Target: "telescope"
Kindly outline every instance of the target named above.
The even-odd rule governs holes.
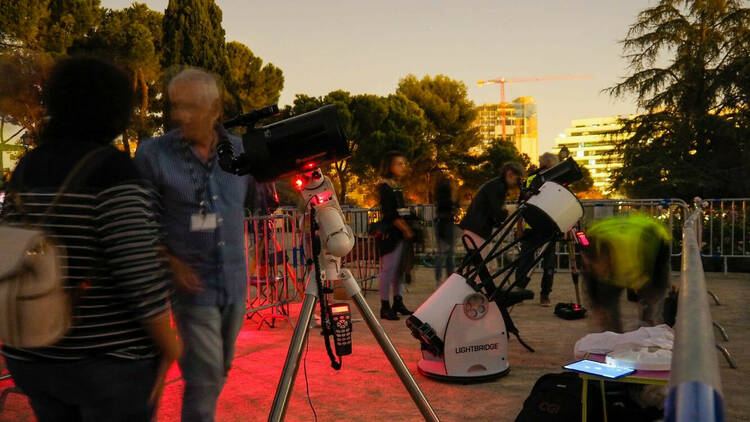
[[[217,146],[218,163],[224,171],[239,175],[251,174],[258,182],[269,182],[285,177],[309,171],[332,162],[347,158],[350,154],[347,139],[340,121],[335,105],[327,105],[310,112],[295,116],[266,126],[254,127],[259,120],[278,114],[278,107],[274,105],[262,109],[256,110],[228,121],[224,124],[225,128],[243,126],[248,129],[242,140],[243,151],[237,154],[230,140],[222,140]]]
[[[437,416],[403,361],[397,350],[365,300],[358,283],[349,270],[341,267],[341,258],[347,255],[355,244],[354,234],[346,223],[331,181],[319,170],[322,165],[347,158],[351,153],[335,105],[327,105],[309,112],[265,126],[254,127],[261,119],[278,114],[278,107],[273,105],[230,120],[223,125],[227,128],[243,126],[248,129],[242,140],[242,151],[236,155],[231,140],[221,140],[217,146],[218,163],[224,171],[238,175],[251,174],[259,182],[273,181],[286,176],[297,175],[297,188],[305,202],[305,214],[309,216],[309,223],[312,254],[307,265],[312,266],[311,277],[307,285],[299,317],[293,334],[268,418],[268,422],[280,422],[284,419],[310,328],[315,306],[319,302],[322,332],[327,353],[333,369],[341,369],[341,357],[352,353],[351,338],[351,312],[347,303],[328,303],[333,283],[339,280],[359,311],[398,376],[425,419],[431,422],[439,422]]]
[[[509,279],[525,259],[531,257],[535,266],[549,248],[554,247],[555,240],[571,229],[584,214],[581,203],[566,185],[582,178],[580,169],[575,161],[569,158],[556,166],[539,173],[523,196],[518,209],[505,220],[482,245],[476,245],[466,236],[462,239],[468,253],[458,270],[449,276],[441,285],[406,321],[407,326],[422,345],[422,358],[416,366],[423,375],[445,381],[472,382],[488,380],[505,375],[510,369],[507,351],[508,338],[511,333],[530,351],[535,351],[523,341],[508,312],[508,307],[528,298],[514,296],[512,289],[518,282],[508,283]],[[521,239],[505,242],[522,217],[534,229],[544,234],[535,240],[527,252],[492,273],[488,270],[488,264],[519,244]]]

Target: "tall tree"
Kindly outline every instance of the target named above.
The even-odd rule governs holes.
[[[173,66],[192,66],[199,67],[222,77],[227,76],[228,66],[228,60],[225,42],[225,32],[222,26],[222,12],[218,5],[212,0],[169,0],[163,19],[163,66],[167,68]]]
[[[278,102],[284,82],[282,70],[271,63],[264,64],[262,59],[254,55],[250,48],[239,42],[233,41],[227,43],[228,63],[229,67],[227,82],[230,100],[230,106],[229,115],[244,113],[273,104]]]
[[[422,109],[429,124],[425,135],[429,146],[417,168],[426,176],[430,167],[439,166],[447,169],[455,175],[464,166],[468,158],[466,153],[480,142],[477,130],[473,125],[477,112],[473,102],[468,99],[466,86],[463,82],[452,79],[444,75],[438,75],[434,77],[426,76],[419,80],[413,75],[408,75],[399,82],[397,93],[404,96],[415,103]]]
[[[120,64],[130,72],[134,92],[138,100],[135,119],[123,137],[123,146],[129,151],[129,140],[152,136],[160,124],[161,106],[151,111],[151,106],[161,92],[162,13],[151,10],[143,3],[133,3],[130,7],[120,10],[105,9],[100,24],[93,28],[86,38],[73,46],[71,50],[107,57]]]
[[[631,74],[607,91],[616,98],[634,94],[643,114],[622,121],[624,140],[617,145],[616,152],[623,155],[623,167],[615,172],[613,185],[631,197],[680,197],[688,200],[694,196],[717,197],[746,196],[750,188],[750,122],[748,98],[750,79],[750,10],[737,0],[659,0],[655,5],[641,12],[622,43]]]

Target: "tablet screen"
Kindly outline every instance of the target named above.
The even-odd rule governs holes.
[[[611,379],[614,379],[629,375],[635,372],[635,370],[630,368],[623,368],[589,360],[582,360],[564,366],[565,369],[576,371]]]

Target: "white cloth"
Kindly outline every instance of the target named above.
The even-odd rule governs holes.
[[[608,331],[607,332],[588,334],[576,342],[574,349],[574,354],[577,359],[583,359],[587,353],[607,355],[607,362],[621,366],[647,370],[668,370],[671,363],[672,350],[674,339],[673,330],[668,326],[663,324],[655,327],[643,327],[637,330],[621,334]]]

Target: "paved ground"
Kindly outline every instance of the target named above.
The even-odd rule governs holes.
[[[464,385],[438,383],[417,375],[417,379],[442,421],[513,421],[536,379],[544,373],[560,371],[560,366],[572,360],[572,349],[576,340],[587,333],[588,320],[564,321],[554,317],[551,308],[542,308],[533,303],[526,303],[515,308],[512,313],[524,339],[537,349],[537,353],[529,353],[512,338],[509,357],[512,368],[507,376],[491,383]],[[355,324],[354,355],[346,358],[342,371],[333,371],[329,366],[320,336],[312,334],[307,357],[307,369],[311,399],[320,421],[420,421],[418,412],[364,324]],[[255,323],[248,323],[240,336],[235,364],[219,406],[217,421],[265,421],[282,367],[292,329],[288,323],[281,321],[275,329],[255,330]],[[724,361],[720,361],[728,421],[750,421],[750,402],[747,398],[750,384],[750,274],[719,275],[711,273],[708,277],[709,286],[722,300],[722,306],[712,306],[712,316],[727,328],[731,341],[725,344],[735,357],[740,369],[732,371]],[[412,372],[416,373],[416,362],[419,356],[419,346],[402,323],[386,321],[384,325]],[[311,421],[313,417],[305,392],[305,378],[301,368],[286,419],[292,421]],[[179,421],[181,382],[175,381],[167,387],[159,413],[158,421]],[[0,421],[32,421],[31,412],[24,397],[11,395],[0,417]],[[434,286],[429,271],[421,268],[416,284],[406,298],[407,304],[415,307],[428,296]],[[552,301],[570,301],[574,297],[569,275],[561,274],[557,277]],[[376,295],[370,292],[367,299],[376,311],[378,306]],[[538,289],[538,277],[530,284]],[[174,370],[170,377],[175,378],[180,375]],[[295,319],[298,306],[293,309]]]

